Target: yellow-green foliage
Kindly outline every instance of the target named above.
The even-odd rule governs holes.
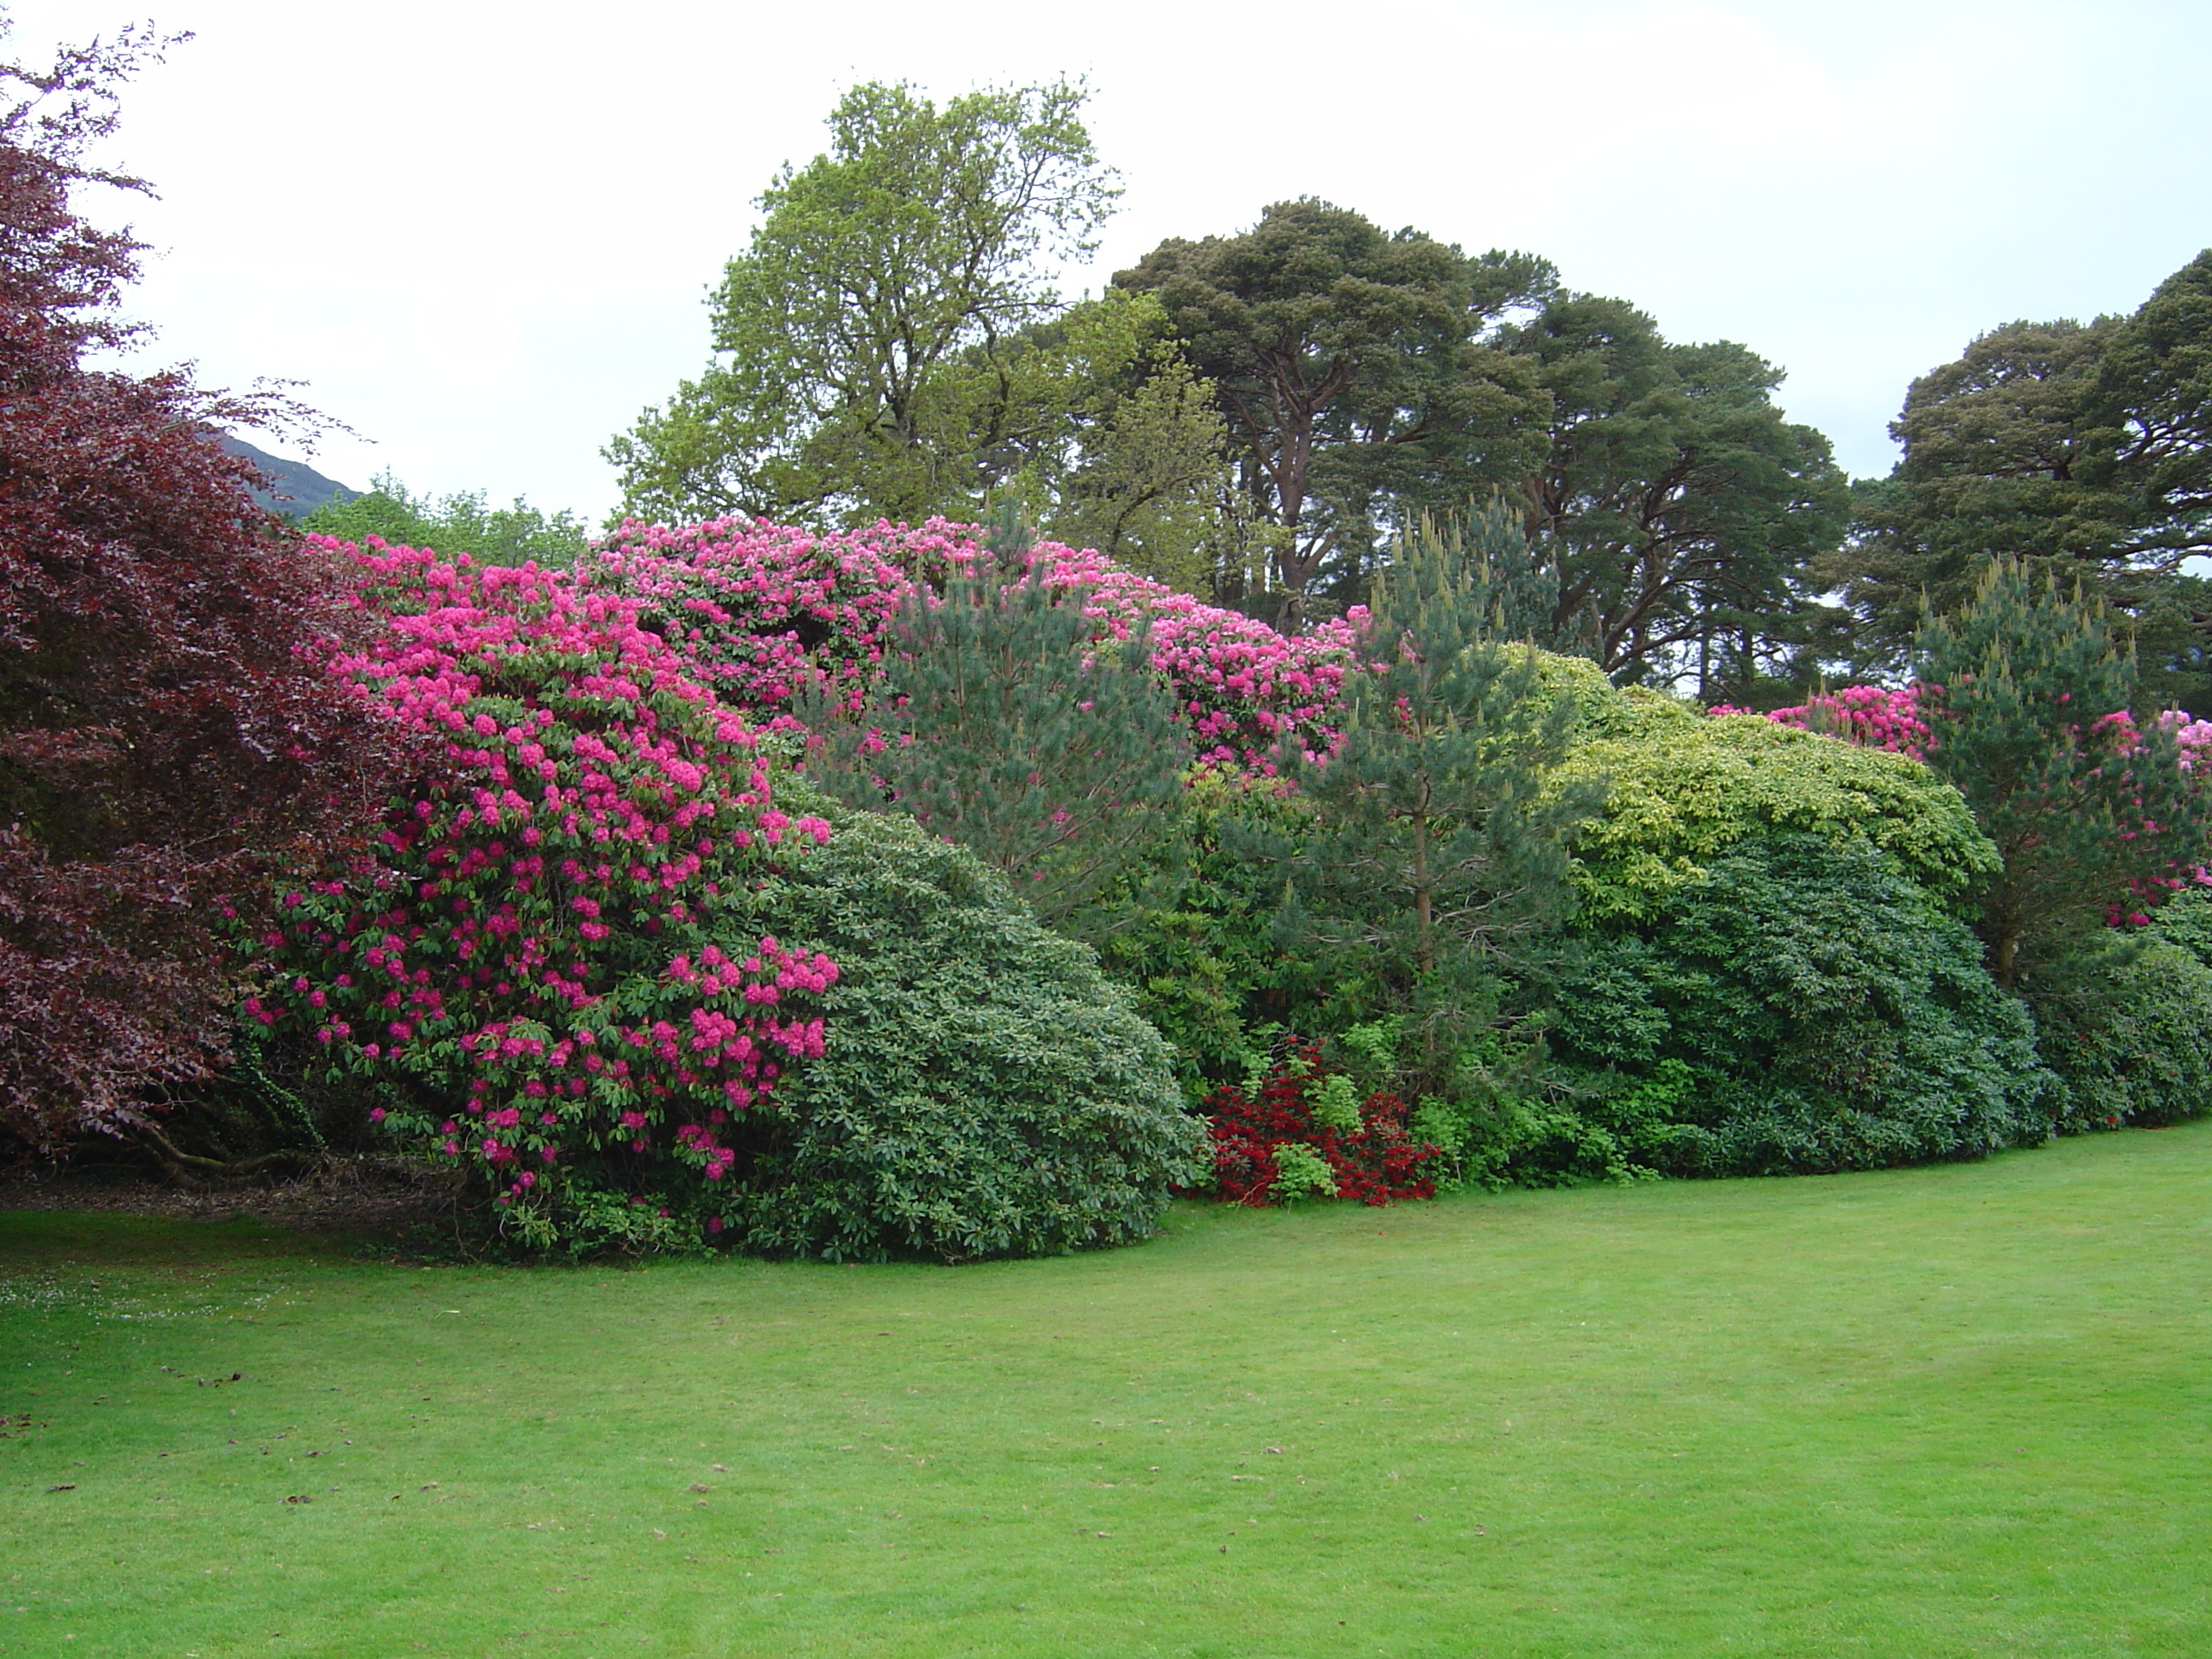
[[[1574,879],[1587,920],[1650,921],[1680,889],[1704,877],[1704,861],[1747,837],[1775,830],[1801,830],[1838,838],[1858,835],[1898,858],[1920,886],[1944,900],[1961,900],[1999,867],[1996,849],[1978,829],[1963,798],[1917,761],[1747,715],[1709,717],[1671,698],[1644,690],[1611,688],[1593,665],[1555,659],[1547,664],[1547,684],[1571,690],[1581,704],[1574,748],[1553,778],[1553,787],[1595,775],[1609,780],[1603,814],[1577,836]]]

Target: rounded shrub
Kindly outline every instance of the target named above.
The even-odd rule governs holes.
[[[1559,986],[1553,1039],[1572,1110],[1516,1156],[1540,1169],[1551,1148],[1674,1175],[1719,1175],[1828,1171],[1970,1157],[2043,1139],[2052,1127],[2052,1078],[2038,1061],[2030,1015],[1990,981],[1974,935],[1932,897],[1901,860],[1864,839],[1785,831],[1741,841],[1677,887],[1647,927],[1589,938],[1581,963]]]
[[[260,1028],[320,1056],[324,1079],[375,1088],[383,1131],[400,1149],[446,1160],[483,1190],[506,1231],[536,1248],[690,1248],[720,1232],[719,1195],[734,1171],[736,1124],[766,1107],[788,1069],[823,1052],[820,994],[836,981],[834,959],[778,940],[758,924],[758,885],[829,836],[827,821],[778,807],[757,734],[691,678],[631,602],[580,593],[562,572],[446,562],[413,549],[356,550],[362,600],[385,624],[371,643],[334,665],[412,742],[422,772],[392,800],[371,848],[280,892],[274,922],[241,941],[266,974],[244,1012]]]
[[[2185,890],[2160,908],[2133,939],[2114,938],[2107,947],[2061,965],[2035,997],[2040,1053],[2063,1081],[2063,1127],[2089,1129],[2171,1123],[2212,1110],[2212,892]]]
[[[952,1261],[1054,1253],[1128,1243],[1152,1232],[1174,1188],[1197,1181],[1206,1160],[1204,1124],[1183,1111],[1169,1050],[1088,950],[1042,928],[1001,877],[966,850],[927,836],[910,818],[823,809],[834,825],[826,844],[780,870],[757,894],[762,924],[829,953],[841,972],[820,999],[826,1036],[823,1054],[786,1078],[770,1110],[745,1121],[744,1172],[729,1194],[726,1222],[742,1248],[852,1261],[916,1255]]]
[[[1672,897],[1698,883],[1710,860],[1741,841],[1778,831],[1803,832],[1830,839],[1861,838],[1896,859],[1903,875],[1944,903],[1961,903],[1999,868],[1997,855],[1960,793],[1912,758],[1744,714],[1709,717],[1655,693],[1577,688],[1583,708],[1576,742],[1553,786],[1594,776],[1607,781],[1604,811],[1577,836],[1575,880],[1587,921],[1635,924],[1657,916]]]

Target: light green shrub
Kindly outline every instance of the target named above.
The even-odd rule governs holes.
[[[1277,1174],[1269,1188],[1269,1194],[1276,1202],[1292,1202],[1312,1197],[1335,1197],[1339,1188],[1330,1165],[1317,1150],[1299,1141],[1280,1142],[1273,1152]]]
[[[1631,690],[1599,694],[1574,748],[1550,782],[1554,788],[1595,775],[1608,781],[1603,815],[1584,826],[1576,841],[1574,879],[1585,921],[1602,924],[1649,922],[1679,893],[1699,880],[1711,860],[1747,838],[1797,830],[1838,842],[1860,837],[1893,857],[1915,884],[1948,905],[1960,905],[1998,868],[1996,850],[1978,829],[1963,798],[1916,760],[1747,715],[1709,717],[1669,698]]]

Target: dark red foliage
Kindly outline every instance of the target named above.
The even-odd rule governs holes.
[[[385,727],[316,665],[320,643],[348,623],[337,568],[250,503],[246,466],[222,453],[214,428],[268,416],[278,399],[204,394],[178,371],[141,379],[84,367],[85,350],[128,336],[111,315],[139,245],[83,225],[70,209],[71,187],[92,180],[131,185],[81,166],[83,143],[107,130],[112,82],[160,43],[126,36],[118,45],[75,49],[49,74],[0,66],[0,1129],[46,1147],[86,1128],[127,1127],[161,1085],[199,1076],[221,1058],[235,988],[216,936],[226,903],[251,913],[272,868],[327,851],[382,805],[392,750]]]
[[[1233,1084],[1216,1091],[1206,1103],[1214,1145],[1217,1188],[1224,1198],[1255,1206],[1267,1205],[1278,1173],[1274,1151],[1285,1142],[1302,1142],[1314,1148],[1329,1165],[1340,1197],[1380,1206],[1398,1200],[1433,1198],[1436,1182],[1424,1170],[1442,1153],[1435,1145],[1411,1140],[1405,1131],[1405,1103],[1389,1092],[1370,1094],[1361,1109],[1362,1128],[1348,1133],[1313,1121],[1309,1097],[1328,1079],[1318,1046],[1292,1038],[1263,1082],[1255,1101]]]

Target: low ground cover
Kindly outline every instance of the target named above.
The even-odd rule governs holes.
[[[2211,1522],[2212,1123],[2060,1142],[1983,1163],[1834,1176],[1448,1196],[1433,1205],[1263,1210],[1182,1204],[1158,1240],[1130,1250],[960,1268],[671,1261],[634,1270],[398,1265],[240,1223],[0,1214],[0,1653],[338,1655],[1743,1655],[2191,1654],[2212,1649],[2202,1541]]]

